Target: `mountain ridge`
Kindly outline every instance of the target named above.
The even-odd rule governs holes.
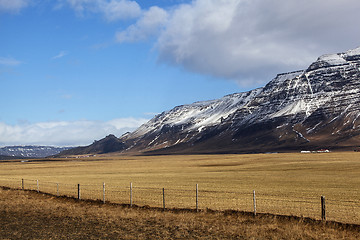
[[[227,95],[219,99],[178,106],[156,116],[133,132],[120,137],[119,141],[123,143],[122,148],[115,150],[125,153],[160,154],[191,153],[234,153],[280,151],[296,151],[323,148],[339,149],[343,148],[355,148],[360,145],[360,47],[343,53],[322,55],[305,70],[291,72],[279,74],[263,87],[245,92]]]
[[[17,157],[24,158],[41,158],[51,156],[59,153],[65,150],[71,149],[73,147],[62,147],[44,146],[26,145],[23,145],[19,146],[10,146],[0,147],[0,154],[4,160],[6,157],[17,158]]]
[[[94,154],[102,154],[112,152],[120,151],[124,149],[124,143],[114,135],[112,134],[109,135],[102,139],[97,141],[95,140],[91,145],[87,146],[79,147],[66,150],[65,150],[55,156],[69,155],[73,155]]]

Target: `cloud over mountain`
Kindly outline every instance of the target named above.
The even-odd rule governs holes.
[[[301,69],[325,52],[338,51],[351,47],[357,47],[360,32],[353,29],[353,22],[360,22],[360,16],[357,11],[360,7],[360,2],[355,0],[337,1],[333,0],[324,2],[320,0],[308,1],[270,0],[224,0],[196,0],[189,4],[181,5],[170,12],[170,17],[164,30],[159,36],[157,44],[160,60],[174,65],[180,65],[189,70],[222,78],[235,80],[244,85],[249,85],[266,82],[278,72],[283,72],[293,69]]]
[[[90,13],[100,13],[109,21],[115,21],[129,19],[136,19],[131,23],[123,25],[115,34],[116,41],[120,43],[146,41],[155,39],[155,48],[158,52],[158,58],[160,62],[180,67],[189,71],[235,81],[241,85],[249,87],[257,87],[262,85],[270,79],[277,73],[303,68],[316,59],[316,57],[326,52],[332,52],[357,47],[360,34],[353,24],[360,21],[358,10],[360,6],[360,2],[356,0],[330,0],[325,2],[321,0],[307,0],[303,1],[283,0],[194,0],[164,8],[154,6],[142,9],[139,1],[121,0],[63,0],[79,14]]]
[[[133,42],[147,40],[148,38],[158,34],[167,21],[168,13],[164,9],[154,6],[148,10],[143,13],[142,17],[138,19],[136,23],[130,26],[125,30],[121,31],[116,34],[116,38],[118,42]]]
[[[171,6],[165,7],[153,6],[146,8],[141,6],[141,1],[125,0],[57,0],[58,9],[67,6],[74,10],[80,16],[91,14],[98,14],[109,22],[123,21],[115,34],[116,41],[120,43],[155,40],[154,46],[158,53],[158,58],[160,62],[180,67],[189,71],[235,81],[241,85],[251,87],[261,86],[279,72],[284,72],[295,69],[301,69],[325,52],[341,51],[359,46],[360,33],[356,28],[356,23],[360,21],[358,10],[360,6],[360,2],[356,0],[330,0],[325,2],[321,0],[306,0],[302,1],[284,0],[199,0],[176,2]],[[29,1],[23,0],[0,0],[0,11],[16,12],[29,5]]]

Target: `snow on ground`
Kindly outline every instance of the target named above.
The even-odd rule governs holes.
[[[171,126],[191,124],[187,130],[202,130],[204,127],[219,124],[221,120],[226,118],[237,110],[250,102],[255,96],[261,92],[262,88],[259,88],[252,91],[227,95],[220,99],[207,101],[197,102],[190,104],[176,107],[169,111],[162,113],[143,125],[132,134],[131,137],[137,137],[153,131],[167,124]]]

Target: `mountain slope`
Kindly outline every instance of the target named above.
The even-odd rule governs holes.
[[[304,150],[319,148],[352,148],[360,145],[360,47],[343,53],[322,55],[305,70],[282,74],[278,75],[264,87],[247,92],[229,95],[217,100],[198,102],[187,105],[179,106],[158,115],[132,133],[123,136],[118,140],[124,144],[118,151],[129,152],[156,153],[229,153]]]
[[[23,157],[10,156],[4,155],[0,155],[0,161],[4,161],[5,159],[5,161],[19,159],[26,159]]]
[[[1,147],[0,150],[0,155],[14,157],[39,158],[45,157],[57,154],[65,150],[70,149],[70,147],[62,147],[42,146],[8,146],[6,147]]]
[[[100,154],[112,152],[120,151],[125,149],[125,144],[120,140],[113,135],[112,134],[105,137],[105,138],[98,141],[94,141],[94,143],[88,146],[75,148],[63,151],[56,156],[71,155],[92,154]]]

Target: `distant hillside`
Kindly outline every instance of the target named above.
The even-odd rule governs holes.
[[[0,155],[0,160],[8,160],[19,159],[23,159],[23,157],[19,157],[9,156]]]
[[[4,147],[0,148],[0,155],[17,158],[21,157],[30,158],[41,158],[51,156],[59,153],[62,151],[67,150],[72,148],[68,147],[62,147],[42,146],[6,146],[8,147]]]
[[[55,156],[71,155],[92,154],[99,154],[113,152],[119,151],[123,150],[125,146],[123,142],[113,135],[109,135],[106,137],[98,141],[94,141],[94,143],[88,146],[69,149],[61,152]]]

